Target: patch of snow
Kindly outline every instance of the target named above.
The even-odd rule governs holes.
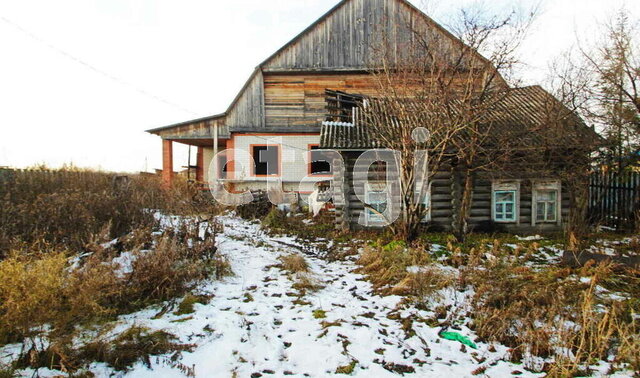
[[[520,241],[532,241],[543,240],[544,238],[543,236],[537,235],[522,237],[516,235],[515,238]]]

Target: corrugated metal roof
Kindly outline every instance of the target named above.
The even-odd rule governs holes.
[[[507,133],[520,136],[535,137],[535,132],[541,127],[545,127],[562,120],[563,127],[559,136],[565,138],[588,135],[595,136],[595,132],[585,125],[581,119],[540,86],[531,86],[511,89],[483,115],[483,123],[490,124],[494,132]],[[333,123],[324,122],[322,126],[320,147],[331,149],[345,149],[360,150],[385,147],[377,140],[375,129],[359,121],[350,128]],[[412,107],[411,100],[407,100],[407,107]]]

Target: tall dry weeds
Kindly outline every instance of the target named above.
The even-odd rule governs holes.
[[[77,251],[108,224],[111,238],[124,235],[138,228],[151,226],[154,222],[152,210],[162,210],[169,213],[185,215],[217,212],[218,208],[195,188],[179,180],[171,190],[163,190],[156,176],[129,175],[126,180],[117,180],[118,174],[71,168],[52,170],[43,167],[20,171],[15,171],[3,177],[0,187],[0,259],[12,249],[30,247],[37,243],[37,249],[64,250]]]
[[[99,319],[109,319],[114,315],[131,312],[149,305],[179,297],[193,290],[203,279],[211,277],[219,278],[230,273],[230,267],[227,259],[217,254],[215,248],[215,235],[202,239],[199,234],[200,225],[193,225],[188,236],[168,232],[155,238],[150,249],[137,248],[127,253],[129,265],[113,259],[122,253],[113,245],[107,246],[95,244],[87,257],[69,259],[64,253],[24,254],[15,254],[0,262],[0,344],[43,336],[52,339],[63,339],[74,333],[79,327]]]

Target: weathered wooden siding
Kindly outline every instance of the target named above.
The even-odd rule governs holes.
[[[374,64],[375,54],[373,49],[382,34],[395,48],[398,55],[402,50],[402,46],[413,39],[414,35],[411,31],[427,28],[448,40],[452,40],[451,36],[423,14],[404,1],[392,0],[350,0],[341,2],[330,14],[315,23],[292,43],[288,44],[267,60],[262,66],[265,71],[274,70],[315,70],[338,69],[360,69],[369,68]]]
[[[491,218],[492,192],[492,188],[491,179],[484,177],[476,177],[474,180],[474,188],[471,212],[471,216],[469,220],[469,225],[472,230],[481,231],[494,231],[517,232],[527,233],[534,232],[557,231],[561,229],[554,223],[544,223],[532,225],[532,197],[533,193],[532,182],[528,179],[524,179],[520,181],[519,214],[519,223],[494,223]],[[566,223],[568,219],[570,206],[570,195],[568,191],[561,187],[562,204],[561,205],[562,223]]]
[[[373,95],[375,86],[371,75],[360,73],[307,74],[265,74],[265,120],[266,128],[299,127],[319,127],[326,114],[325,89],[332,89],[356,93]]]
[[[264,125],[264,89],[262,72],[258,69],[256,69],[228,110],[226,118],[226,124],[232,132],[242,129],[261,129]]]
[[[164,139],[179,140],[189,141],[190,140],[199,140],[208,139],[212,144],[213,132],[213,128],[218,127],[218,138],[229,138],[230,135],[229,130],[223,117],[216,119],[212,119],[189,123],[186,123],[182,125],[158,131],[157,134]]]
[[[385,44],[398,57],[408,50],[407,46],[414,40],[416,31],[423,31],[440,48],[446,49],[461,43],[432,20],[404,0],[345,0],[259,66],[228,110],[226,123],[232,131],[278,131],[304,132],[311,127],[318,127],[325,113],[324,89],[333,89],[373,95],[373,81],[363,73],[375,66],[377,40],[384,36]]]
[[[451,171],[450,166],[446,165],[441,168],[433,177],[431,191],[432,200],[431,219],[431,226],[435,226],[438,229],[450,229],[452,221]],[[342,152],[345,164],[345,180],[346,184],[345,197],[348,202],[348,210],[349,220],[353,228],[360,228],[363,226],[358,225],[358,220],[360,216],[364,211],[364,204],[357,197],[354,189],[353,170],[360,152]],[[369,173],[369,180],[373,181],[378,180],[384,180],[384,175],[373,173]],[[337,209],[340,215],[341,209]]]
[[[469,226],[471,231],[486,232],[510,232],[515,233],[556,232],[563,228],[556,223],[548,223],[532,225],[532,184],[530,179],[523,179],[520,183],[520,190],[519,223],[496,223],[492,221],[492,190],[491,179],[480,176],[473,179],[474,188]],[[435,231],[448,231],[452,230],[453,214],[453,199],[454,177],[452,167],[446,163],[434,176],[431,185],[431,221],[424,224],[427,229]],[[348,216],[351,227],[356,229],[363,228],[358,223],[359,216],[364,212],[364,205],[355,195],[352,171],[360,152],[342,152],[345,162],[345,180],[346,184],[345,198],[348,203]],[[561,192],[562,202],[561,209],[563,224],[568,220],[570,205],[570,194],[563,188]],[[369,180],[384,180],[384,177],[369,174]],[[339,217],[345,210],[337,207]]]

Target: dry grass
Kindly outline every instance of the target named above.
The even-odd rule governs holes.
[[[165,353],[177,348],[167,335],[137,330],[123,334],[113,340],[103,340],[81,351],[71,346],[73,338],[86,326],[94,326],[117,315],[131,312],[155,303],[171,300],[191,292],[201,280],[211,277],[219,278],[230,273],[229,261],[216,253],[215,238],[221,228],[212,221],[201,238],[202,220],[184,221],[181,226],[158,233],[159,228],[153,216],[153,210],[185,215],[213,215],[218,209],[184,182],[180,182],[171,190],[162,190],[156,177],[131,175],[128,180],[115,180],[115,174],[70,168],[59,170],[37,169],[3,173],[0,184],[0,345],[10,342],[23,342],[23,353],[17,364],[30,367],[54,366],[72,373],[92,360],[106,361],[119,370],[135,359],[146,358],[150,354]],[[125,258],[130,262],[122,266],[115,258]],[[36,338],[48,341],[35,343]]]
[[[59,305],[59,297],[64,289],[64,269],[68,262],[63,254],[51,254],[39,259],[24,258],[18,256],[10,258],[0,263],[0,344],[6,342],[17,341],[30,336],[42,329],[33,330],[34,326],[43,326],[55,317],[56,309]]]
[[[96,171],[67,168],[59,170],[51,170],[44,168],[35,168],[24,171],[9,171],[0,178],[0,259],[14,249],[59,250],[77,250],[85,246],[93,236],[106,229],[112,238],[124,235],[138,228],[149,227],[155,223],[152,214],[148,209],[158,209],[175,214],[211,213],[217,211],[212,202],[204,201],[196,189],[179,180],[171,191],[162,190],[158,177],[130,175],[128,181],[118,181],[115,174]]]
[[[494,242],[491,250],[473,249],[467,255],[467,264],[461,270],[462,284],[473,287],[475,292],[472,302],[473,321],[471,325],[482,341],[503,343],[511,348],[511,360],[516,361],[524,360],[528,369],[536,371],[543,370],[553,376],[569,376],[589,374],[589,365],[606,358],[612,353],[617,355],[618,366],[622,363],[637,364],[638,358],[633,356],[633,350],[638,347],[639,339],[630,336],[636,329],[631,317],[633,301],[601,301],[596,294],[597,287],[616,277],[617,273],[606,263],[588,265],[578,270],[556,265],[532,267],[524,264],[530,255],[525,247],[511,249]],[[543,366],[529,365],[528,355],[553,358],[554,363]],[[482,258],[488,255],[492,258]]]
[[[83,373],[92,375],[81,369],[91,363],[96,362],[103,362],[119,371],[126,371],[138,361],[142,362],[151,369],[151,357],[171,353],[176,356],[183,351],[189,351],[193,349],[193,345],[178,343],[175,336],[163,331],[152,331],[144,327],[134,326],[115,336],[101,336],[89,343],[80,347],[74,347],[69,339],[57,340],[41,351],[33,347],[21,356],[14,364],[14,368],[39,368],[43,367],[57,370],[67,373],[71,376],[83,376]],[[160,360],[156,357],[156,362],[161,362],[180,370],[187,376],[194,376],[193,369],[182,365],[173,359]]]
[[[363,266],[359,271],[368,275],[375,289],[387,294],[394,294],[424,296],[428,296],[452,283],[454,278],[439,269],[429,265],[433,263],[428,253],[423,249],[407,247],[403,242],[391,242],[385,245],[367,246],[358,263]],[[409,267],[419,269],[418,271],[409,271]]]
[[[438,291],[447,287],[452,286],[456,283],[455,276],[436,267],[423,267],[420,271],[408,273],[403,279],[391,288],[390,293],[396,295],[412,295],[421,298],[431,298],[435,296]]]
[[[114,340],[97,340],[83,347],[74,357],[82,361],[91,362],[95,361],[100,362],[104,362],[111,366],[117,370],[125,370],[133,365],[136,361],[143,361],[151,369],[151,364],[149,360],[149,356],[171,353],[178,351],[188,351],[193,349],[193,345],[179,344],[175,336],[163,331],[158,331],[152,332],[145,328],[135,326],[120,334]]]
[[[286,255],[279,258],[282,263],[283,269],[291,273],[305,273],[309,271],[309,267],[307,262],[305,258],[298,254],[289,254],[291,255]]]
[[[561,354],[556,354],[555,361],[548,369],[549,375],[554,376],[574,376],[591,374],[590,365],[596,361],[605,360],[612,354],[616,356],[610,372],[614,372],[616,368],[633,370],[640,375],[640,340],[636,320],[628,316],[634,311],[629,308],[629,303],[621,302],[615,302],[604,305],[597,300],[596,291],[601,281],[611,274],[610,266],[603,264],[594,267],[590,283],[587,289],[581,293],[581,299],[575,315],[569,318],[577,326],[558,330],[559,346],[571,351],[571,355]]]
[[[304,256],[295,253],[278,257],[281,262],[280,266],[282,269],[290,273],[290,278],[295,281],[292,287],[296,289],[303,295],[308,291],[316,291],[322,289],[324,286],[312,273],[310,268]]]
[[[152,250],[135,250],[129,255],[132,262],[129,271],[122,271],[119,265],[112,261],[117,251],[98,247],[96,252],[82,260],[78,266],[73,267],[63,253],[51,254],[16,255],[0,262],[0,342],[17,341],[43,333],[46,326],[52,327],[50,336],[56,337],[70,333],[76,324],[99,318],[132,311],[151,304],[175,298],[191,291],[200,280],[210,277],[220,277],[231,272],[226,258],[216,255],[214,250],[195,252],[200,244],[213,244],[213,237],[201,242],[193,237],[191,245],[173,235],[164,235],[157,239]]]
[[[518,245],[514,248],[506,246],[499,240],[483,238],[465,244],[447,243],[445,263],[458,269],[457,275],[433,263],[427,250],[429,245],[408,247],[402,242],[379,243],[367,246],[359,261],[361,273],[365,273],[378,291],[384,294],[395,294],[418,298],[432,298],[443,288],[473,289],[470,313],[458,313],[461,308],[449,308],[439,315],[437,319],[463,320],[471,318],[469,325],[483,342],[497,342],[510,347],[510,358],[515,362],[524,362],[524,367],[533,371],[545,371],[551,376],[589,375],[589,365],[615,354],[612,370],[625,368],[640,371],[640,341],[637,323],[631,315],[638,312],[640,303],[637,299],[640,272],[604,264],[593,264],[577,269],[540,262],[536,255],[539,244],[535,242]],[[629,300],[614,300],[599,296],[603,289],[627,294]],[[554,363],[535,365],[531,355],[550,358]]]
[[[19,362],[22,366],[40,367],[49,365],[62,367],[64,371],[75,371],[90,362],[90,358],[71,348],[73,337],[86,326],[97,324],[118,314],[129,313],[155,303],[174,299],[192,291],[201,280],[210,277],[219,278],[230,273],[229,261],[215,252],[215,233],[209,232],[205,239],[199,237],[200,223],[193,223],[150,238],[140,236],[145,232],[136,232],[122,238],[119,242],[106,247],[99,236],[95,236],[93,242],[87,245],[88,254],[80,258],[69,259],[66,253],[13,252],[8,258],[0,262],[0,345],[9,342],[23,342],[25,348]],[[131,340],[131,347],[124,345],[114,345],[115,351],[105,351],[101,357],[94,354],[94,358],[102,358],[108,363],[111,357],[130,352],[137,348],[144,353],[155,354],[155,345],[146,345],[147,336]],[[125,271],[114,259],[122,253],[123,244],[137,245],[128,254],[130,263]],[[51,346],[42,350],[44,343],[33,343],[38,338],[48,340]],[[117,363],[114,367],[120,369],[124,357],[116,357]]]
[[[302,292],[311,291],[317,291],[325,287],[319,280],[308,273],[297,273],[296,276],[296,281],[293,285],[293,289],[294,288]]]

